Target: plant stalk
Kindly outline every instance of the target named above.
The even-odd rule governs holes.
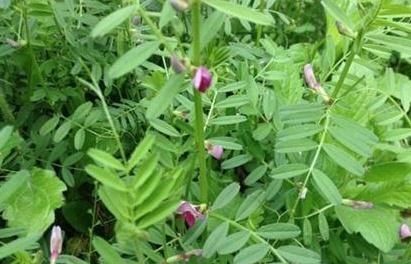
[[[204,133],[204,127],[203,112],[201,95],[199,91],[193,88],[194,99],[195,109],[195,118],[194,122],[195,130],[195,137],[198,155],[199,171],[200,195],[200,199],[202,203],[208,203],[208,186],[206,164],[206,159],[204,141],[205,140]],[[200,37],[201,13],[201,0],[192,0],[192,62],[195,66],[199,66],[201,62]]]

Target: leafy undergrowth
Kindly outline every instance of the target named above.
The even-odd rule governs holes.
[[[408,0],[351,1],[191,0],[98,1],[92,0],[30,0],[20,1],[0,0],[0,161],[1,263],[58,263],[73,264],[96,263],[242,263],[409,263],[411,259],[411,153],[410,149],[411,121],[409,113],[411,100],[411,6]]]

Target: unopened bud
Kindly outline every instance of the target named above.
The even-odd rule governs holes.
[[[26,45],[27,44],[26,41],[23,40],[17,41],[7,38],[5,41],[7,44],[13,48],[20,48]]]
[[[212,76],[208,69],[205,67],[203,66],[201,66],[197,68],[195,75],[192,81],[194,86],[198,91],[203,93],[211,86],[212,80]]]
[[[55,263],[58,257],[62,250],[63,239],[62,232],[61,228],[58,226],[54,226],[52,230],[52,232],[50,240],[50,263],[53,264]]]
[[[351,38],[355,38],[357,35],[356,33],[351,30],[351,29],[346,26],[341,22],[340,21],[336,21],[336,25],[337,29],[340,34]]]
[[[364,201],[358,200],[343,199],[342,203],[345,205],[349,206],[355,209],[372,209],[374,206],[375,205],[371,202]]]
[[[201,256],[202,254],[202,250],[200,249],[196,249],[189,251],[182,254],[177,255],[167,258],[166,263],[172,263],[184,261],[187,262],[189,261],[191,257],[196,256]]]
[[[401,239],[405,239],[411,237],[411,231],[410,227],[406,224],[405,223],[401,225],[400,230],[400,237]]]
[[[175,55],[172,55],[170,59],[170,62],[171,66],[175,73],[180,74],[178,73],[182,73],[186,71],[186,68],[185,61],[181,59]]]
[[[206,147],[209,155],[213,156],[215,159],[220,160],[222,157],[224,153],[224,150],[222,146],[220,145],[214,145],[206,141],[205,144]]]
[[[177,11],[184,11],[188,9],[189,7],[189,0],[170,0],[170,3],[173,8]]]
[[[313,91],[321,96],[326,103],[330,102],[331,100],[330,96],[327,93],[324,89],[319,82],[317,82],[313,69],[313,66],[310,64],[306,64],[304,67],[304,79],[306,83]]]
[[[131,21],[134,26],[139,26],[141,24],[142,20],[140,16],[134,16]]]

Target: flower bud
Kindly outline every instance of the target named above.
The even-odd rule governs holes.
[[[198,91],[203,93],[211,86],[212,80],[212,76],[208,69],[206,67],[200,66],[196,71],[195,75],[192,81],[194,86]]]
[[[131,21],[134,26],[139,26],[141,24],[142,20],[140,16],[134,16]]]
[[[196,256],[201,256],[203,252],[201,249],[196,249],[189,251],[182,254],[177,255],[167,258],[166,263],[171,263],[180,262],[182,261],[187,262],[189,261],[191,257]]]
[[[316,93],[320,95],[323,99],[327,103],[331,101],[331,98],[323,88],[320,83],[318,83],[314,74],[313,68],[311,64],[306,64],[304,67],[304,77],[305,81],[310,88]]]
[[[177,11],[181,11],[180,12],[187,10],[189,7],[189,0],[170,0],[170,3],[173,8]]]
[[[306,187],[302,187],[299,192],[298,197],[299,199],[304,200],[306,197],[308,190]]]
[[[340,34],[351,38],[355,38],[357,35],[357,34],[347,27],[341,22],[340,21],[336,21],[336,24],[335,22],[338,31]]]
[[[401,239],[405,239],[411,237],[411,231],[410,227],[406,224],[405,223],[401,225],[400,230],[400,237]]]
[[[186,68],[185,61],[179,58],[175,55],[172,55],[170,59],[171,66],[175,73],[180,74],[178,73],[182,73],[186,71]]]
[[[364,201],[358,200],[343,199],[342,203],[345,205],[349,206],[355,209],[372,209],[374,206],[375,205],[371,202]]]
[[[61,228],[58,226],[54,226],[52,230],[52,232],[50,240],[50,263],[53,264],[55,263],[58,257],[62,250],[63,238]]]

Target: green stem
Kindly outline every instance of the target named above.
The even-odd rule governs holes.
[[[259,46],[259,42],[262,34],[263,26],[259,24],[258,26],[257,24],[257,33],[255,42],[256,46]],[[265,0],[260,0],[260,4],[259,8],[261,12],[264,10],[265,4]]]
[[[356,52],[354,52],[354,42],[351,48],[350,55],[347,60],[344,67],[339,79],[332,94],[332,98],[335,100],[337,97],[340,90],[341,89],[345,79],[351,66],[353,61],[356,54]]]
[[[207,203],[208,199],[208,187],[206,165],[206,159],[204,141],[205,140],[204,133],[204,125],[202,103],[201,95],[199,91],[193,88],[194,99],[195,109],[195,136],[198,154],[199,169],[200,173],[199,177],[200,187],[200,199],[202,203]],[[200,38],[201,9],[201,0],[192,0],[192,49],[193,53],[192,62],[195,66],[199,66],[201,61]]]
[[[271,244],[261,237],[255,232],[228,218],[219,214],[213,212],[208,214],[210,215],[208,216],[227,222],[232,226],[238,229],[242,230],[247,231],[254,240],[255,241],[267,245],[272,253],[279,259],[281,263],[288,263],[279,253]]]
[[[151,29],[156,36],[164,46],[166,50],[168,50],[170,54],[174,54],[173,50],[166,40],[162,33],[151,19],[147,13],[143,8],[139,8],[139,13],[144,20],[145,20],[147,24]]]

